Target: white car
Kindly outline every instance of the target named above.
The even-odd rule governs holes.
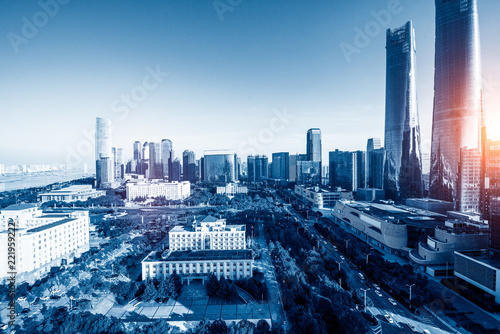
[[[392,305],[397,306],[397,304],[394,299],[390,298],[388,298],[389,301]]]
[[[341,255],[340,254],[340,259],[343,260],[345,260],[345,257]]]
[[[394,324],[394,322],[390,315],[388,314],[384,315],[384,316],[388,322],[392,324],[393,322]]]
[[[51,297],[47,296],[44,296],[40,298],[40,299],[45,301],[49,299]]]
[[[375,283],[373,283],[373,286],[376,290],[380,290],[380,287]]]
[[[378,290],[375,290],[375,294],[377,294],[377,296],[382,297],[382,293]]]
[[[24,297],[19,297],[18,300],[21,301],[26,301],[26,297],[22,296]]]

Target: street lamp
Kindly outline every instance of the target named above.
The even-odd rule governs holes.
[[[367,308],[366,303],[366,293],[369,289],[370,291],[370,288],[365,288],[367,289],[362,288],[360,289],[364,291],[364,311],[366,314],[366,306]]]
[[[411,294],[412,288],[415,284],[410,284],[412,285],[407,284],[408,287],[409,285],[409,300],[410,312],[411,310],[411,302],[412,292]]]
[[[339,268],[339,269],[338,269],[340,273],[340,269],[342,267],[340,267],[343,262],[344,261],[337,262],[339,261],[334,261],[338,264]]]
[[[368,253],[365,253],[366,257],[366,265],[368,265],[369,260],[369,256],[372,254]]]

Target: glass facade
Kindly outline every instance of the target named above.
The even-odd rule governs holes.
[[[162,173],[163,179],[171,181],[172,173],[172,164],[174,159],[173,154],[173,146],[171,140],[167,139],[163,139],[161,142],[161,157]]]
[[[321,178],[322,155],[321,132],[320,128],[312,128],[307,131],[307,139],[306,137],[307,144],[306,150],[307,160],[310,161],[319,162],[320,169],[318,174],[320,175],[318,184],[320,184]]]
[[[420,143],[420,129],[417,105],[416,82],[416,51],[414,31],[410,20],[402,27],[393,30],[387,29],[386,52],[386,99],[385,122],[385,149],[386,155],[384,173],[384,187],[387,198],[399,201],[413,197],[422,197],[423,190],[422,175],[422,167]]]
[[[478,17],[476,0],[436,0],[436,20],[434,101],[430,178],[430,197],[448,201],[458,202],[457,194],[458,168],[460,157],[460,149],[464,147],[472,149],[481,147],[480,127],[482,122],[481,97],[481,72],[480,47]]]
[[[96,185],[99,189],[103,183],[107,183],[112,182],[113,175],[113,159],[111,139],[111,121],[107,119],[101,118],[96,118],[95,150],[96,168]],[[101,159],[109,159],[107,160],[101,163]],[[102,179],[104,174],[104,180]]]
[[[355,191],[358,187],[358,164],[357,160],[358,154],[357,152],[342,151],[336,150],[329,153],[329,165],[330,185],[332,188],[339,187],[348,191]]]
[[[217,184],[224,184],[230,182],[235,182],[235,165],[234,152],[227,150],[222,150],[218,151],[205,151],[204,160],[204,182],[208,183]]]
[[[281,152],[279,153],[273,153],[272,156],[272,173],[271,177],[274,179],[283,180],[288,180],[289,178],[289,153],[287,152]]]

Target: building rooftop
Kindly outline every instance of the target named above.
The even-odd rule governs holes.
[[[490,249],[491,250],[485,250],[463,251],[455,251],[455,253],[463,254],[464,255],[479,261],[488,265],[496,269],[500,269],[500,252],[496,251],[494,251]]]
[[[92,186],[90,185],[73,185],[68,187],[67,187],[56,190],[53,190],[48,193],[49,194],[68,193],[75,192],[92,190]]]
[[[23,203],[19,204],[13,204],[2,209],[0,211],[18,211],[30,209],[38,207],[36,203]]]
[[[252,260],[252,250],[204,250],[182,251],[176,251],[170,252],[167,250],[162,254],[159,252],[152,252],[141,262],[154,262],[163,261],[167,262],[186,261],[210,261],[233,260]]]
[[[32,229],[30,229],[26,232],[31,233],[35,233],[55,227],[59,226],[60,225],[68,223],[78,219],[72,218],[68,218],[66,219],[58,220],[58,221],[40,226]]]

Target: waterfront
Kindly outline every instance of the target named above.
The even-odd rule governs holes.
[[[82,171],[69,171],[67,172],[49,175],[42,175],[38,174],[28,175],[18,175],[0,176],[0,192],[5,191],[9,191],[34,187],[42,187],[53,183],[62,182],[68,181],[81,178],[86,177]]]

